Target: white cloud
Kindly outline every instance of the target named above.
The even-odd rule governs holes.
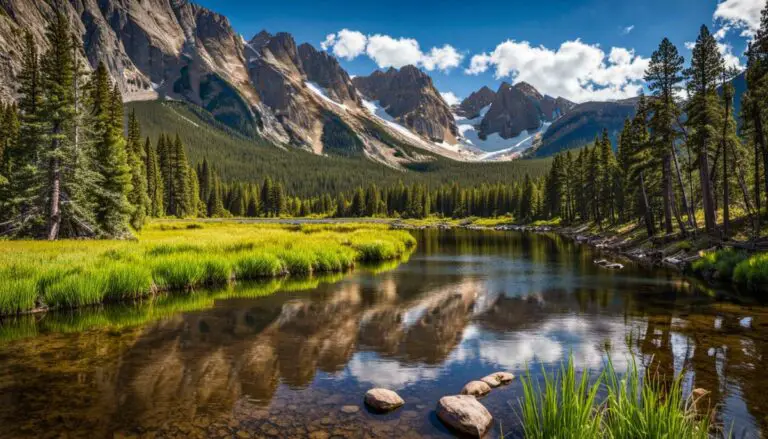
[[[351,60],[362,54],[365,50],[367,42],[367,37],[360,32],[343,29],[335,34],[329,34],[321,44],[322,50],[328,50],[332,48],[334,55],[340,58]]]
[[[388,35],[378,34],[367,36],[360,32],[344,29],[334,34],[329,34],[321,44],[322,49],[331,51],[338,57],[350,60],[364,54],[368,56],[381,68],[393,67],[400,68],[406,65],[420,66],[429,71],[436,70],[447,71],[460,65],[465,56],[449,44],[439,47],[433,47],[427,53],[423,53],[417,40],[410,38],[395,38]]]
[[[765,0],[723,0],[718,4],[713,16],[715,20],[721,20],[725,27],[730,27],[737,28],[742,30],[742,36],[752,37],[760,26],[760,13],[765,4]]]
[[[741,70],[746,67],[741,63],[741,59],[737,56],[733,54],[733,49],[731,44],[719,42],[717,44],[718,49],[722,56],[726,67],[735,68]]]
[[[636,25],[630,25],[628,26],[623,28],[622,31],[623,34],[626,35],[630,33],[634,30],[635,26]]]
[[[542,46],[535,47],[526,41],[509,40],[498,45],[493,52],[480,54],[473,56],[465,72],[469,74],[479,74],[494,66],[496,79],[508,77],[513,78],[515,82],[526,81],[543,93],[553,96],[561,96],[574,101],[618,99],[636,96],[642,88],[642,81],[649,59],[638,56],[631,50],[613,47],[608,55],[597,45],[586,44],[578,39],[574,41],[566,41],[555,51]]]
[[[452,92],[448,91],[450,92],[442,92],[440,93],[445,102],[450,106],[457,105],[461,102],[461,99]]]
[[[422,63],[425,69],[430,70],[437,69],[443,71],[458,67],[463,59],[463,55],[458,52],[455,48],[447,44],[441,48],[433,47],[428,53],[423,56]]]
[[[390,67],[399,68],[410,64],[417,65],[421,60],[423,55],[416,40],[408,38],[400,38],[396,39],[386,35],[377,34],[370,37],[366,52],[371,59],[381,68]]]
[[[691,41],[688,41],[684,43],[685,48],[689,50],[693,50],[694,46],[695,48],[696,43]]]

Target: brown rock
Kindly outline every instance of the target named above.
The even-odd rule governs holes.
[[[381,411],[390,411],[404,405],[404,400],[395,392],[387,389],[379,388],[375,388],[366,392],[364,399],[365,403],[374,410]]]
[[[487,431],[493,419],[491,415],[488,411],[475,397],[468,395],[458,395],[454,396],[447,396],[440,399],[437,406],[437,415],[440,420],[450,427],[458,431],[474,437],[482,437]]]
[[[496,372],[485,377],[481,378],[480,382],[481,381],[487,384],[491,387],[497,387],[503,384],[506,384],[510,382],[514,379],[514,375],[510,373],[504,372]]]
[[[491,387],[486,382],[482,381],[471,381],[465,385],[461,391],[461,395],[469,395],[477,397],[484,396],[488,394],[491,390]]]

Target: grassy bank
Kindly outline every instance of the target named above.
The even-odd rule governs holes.
[[[634,360],[625,376],[620,376],[609,361],[608,367],[591,382],[589,370],[577,377],[572,358],[568,362],[555,374],[544,373],[544,386],[539,386],[529,372],[523,379],[524,396],[520,401],[520,416],[526,438],[650,438],[706,439],[716,432],[715,426],[711,425],[712,414],[704,392],[689,396],[684,396],[681,375],[670,382],[662,381],[658,376],[641,376]]]
[[[174,221],[158,221],[148,226],[139,236],[137,241],[4,241],[0,247],[0,315],[16,314],[41,309],[75,308],[102,303],[128,301],[150,296],[161,291],[183,291],[197,287],[225,285],[232,281],[271,278],[289,275],[305,276],[314,274],[344,272],[357,264],[396,260],[415,246],[415,239],[407,232],[389,230],[387,225],[356,224],[288,226],[265,224],[241,224],[234,222],[201,223]]]
[[[726,282],[732,282],[750,291],[756,292],[768,289],[768,254],[762,253],[751,255],[744,251],[730,248],[713,251],[704,252],[701,259],[692,263],[691,270],[695,273],[706,278]]]

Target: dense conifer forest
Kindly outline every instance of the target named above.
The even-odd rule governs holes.
[[[569,223],[594,221],[601,227],[639,220],[649,235],[697,230],[730,235],[733,218],[748,218],[754,235],[760,234],[761,208],[768,203],[768,105],[768,11],[762,11],[762,25],[748,51],[747,89],[741,97],[740,114],[734,114],[735,91],[730,82],[739,72],[726,69],[714,36],[702,25],[688,69],[673,43],[665,38],[654,53],[645,77],[650,95],[641,97],[635,117],[627,120],[615,146],[605,131],[591,146],[559,154],[552,159],[515,161],[506,163],[460,163],[420,151],[427,161],[412,161],[402,171],[370,161],[337,145],[346,136],[334,135],[334,149],[324,156],[271,145],[257,137],[243,135],[215,122],[204,110],[177,102],[143,102],[123,105],[120,92],[101,64],[92,73],[84,70],[82,50],[69,35],[66,17],[58,16],[48,30],[49,50],[41,55],[28,34],[17,102],[3,104],[0,110],[0,233],[5,236],[60,237],[124,237],[141,228],[148,217],[369,216],[426,217],[432,215],[451,217],[513,215],[518,222],[557,218]],[[399,154],[414,155],[418,152],[398,144]]]

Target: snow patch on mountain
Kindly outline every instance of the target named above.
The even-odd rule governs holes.
[[[538,130],[524,131],[514,138],[504,139],[497,133],[490,134],[484,139],[480,139],[478,128],[483,119],[490,109],[490,104],[482,109],[477,117],[471,119],[453,114],[461,137],[460,142],[464,147],[478,149],[484,152],[478,159],[483,161],[490,160],[510,159],[519,156],[523,152],[533,146],[534,141],[547,130],[552,123],[544,122]]]
[[[316,95],[325,101],[334,105],[344,110],[348,110],[348,107],[346,105],[339,103],[335,101],[329,97],[324,89],[317,84],[313,82],[308,81],[304,83],[308,89]]]
[[[362,101],[365,108],[386,124],[409,138],[414,140],[421,141],[422,139],[417,135],[404,126],[397,123],[393,117],[387,113],[385,109],[381,107],[379,101],[370,101],[363,99]]]

